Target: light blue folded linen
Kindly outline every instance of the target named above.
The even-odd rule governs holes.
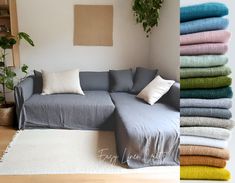
[[[226,18],[216,17],[212,17],[214,18],[208,18],[196,20],[191,21],[187,22],[184,22],[180,24],[180,35],[193,33],[207,31],[218,30],[222,30],[227,28],[229,23],[228,19]]]

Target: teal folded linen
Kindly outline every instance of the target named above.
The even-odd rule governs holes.
[[[200,32],[216,30],[223,30],[227,28],[229,24],[229,22],[227,18],[215,17],[211,18],[208,18],[196,20],[185,22],[181,23],[180,26],[180,33],[181,35],[193,33]]]
[[[230,109],[232,106],[232,100],[229,98],[212,99],[203,99],[187,98],[181,98],[180,101],[180,107],[193,107],[202,108],[200,107],[207,108],[217,108]]]
[[[182,22],[189,21],[197,19],[207,18],[212,17],[220,17],[228,15],[229,11],[227,6],[225,4],[216,2],[212,2],[210,3],[206,3],[195,5],[188,6],[182,7],[180,9],[180,21]]]
[[[200,68],[213,67],[220,66],[224,65],[228,63],[228,57],[227,57],[223,55],[204,55],[202,56],[181,56],[180,59],[180,64],[181,68]]]
[[[187,127],[197,127],[195,126],[202,127],[215,127],[229,129],[231,130],[234,127],[235,123],[233,120],[223,119],[216,118],[204,117],[181,117],[180,120],[180,126]]]
[[[205,117],[209,117],[225,119],[229,119],[233,116],[232,115],[231,111],[227,109],[211,108],[180,108],[180,115],[183,116],[190,116]]]
[[[226,76],[230,74],[231,74],[231,69],[228,67],[224,66],[220,66],[218,67],[202,68],[181,68],[180,71],[180,77],[182,78],[186,78],[203,77],[209,77],[222,76]]]
[[[200,89],[204,88],[205,89],[218,88],[230,86],[232,82],[232,78],[225,76],[220,76],[218,77],[211,77],[199,78],[195,78],[181,79],[180,82],[181,89]]]
[[[180,97],[183,98],[193,98],[210,99],[227,98],[232,98],[233,94],[232,89],[231,87],[224,87],[226,88],[210,89],[199,89],[181,90],[180,93]]]

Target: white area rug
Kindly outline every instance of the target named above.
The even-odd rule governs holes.
[[[169,174],[173,178],[179,178],[179,167],[155,167],[136,169],[129,169],[120,165],[117,159],[115,139],[113,132],[91,131],[69,130],[25,130],[18,132],[8,148],[0,163],[0,175],[10,175],[45,174],[117,174],[132,173],[130,174],[140,173],[151,174],[159,178],[163,178],[165,177],[169,179]]]

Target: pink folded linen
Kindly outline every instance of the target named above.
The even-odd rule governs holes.
[[[220,55],[225,54],[228,50],[228,45],[224,43],[214,43],[212,44],[200,44],[188,45],[180,46],[180,52],[181,56],[185,56],[200,55]]]
[[[197,33],[182,35],[180,37],[180,45],[189,45],[194,44],[211,43],[227,43],[231,36],[231,33],[229,31],[225,30],[219,30],[215,31],[210,31]]]

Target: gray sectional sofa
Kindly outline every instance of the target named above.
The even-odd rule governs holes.
[[[21,129],[47,128],[97,130],[114,130],[116,137],[117,151],[120,161],[127,164],[131,168],[137,168],[149,166],[166,165],[179,165],[179,154],[178,150],[179,142],[179,83],[174,84],[168,93],[153,106],[147,104],[141,100],[136,98],[136,95],[129,92],[110,92],[110,72],[80,72],[80,81],[82,89],[84,90],[85,96],[74,94],[63,94],[41,95],[42,87],[42,78],[41,73],[35,71],[35,74],[28,77],[15,87],[15,97],[18,120],[18,128]]]

